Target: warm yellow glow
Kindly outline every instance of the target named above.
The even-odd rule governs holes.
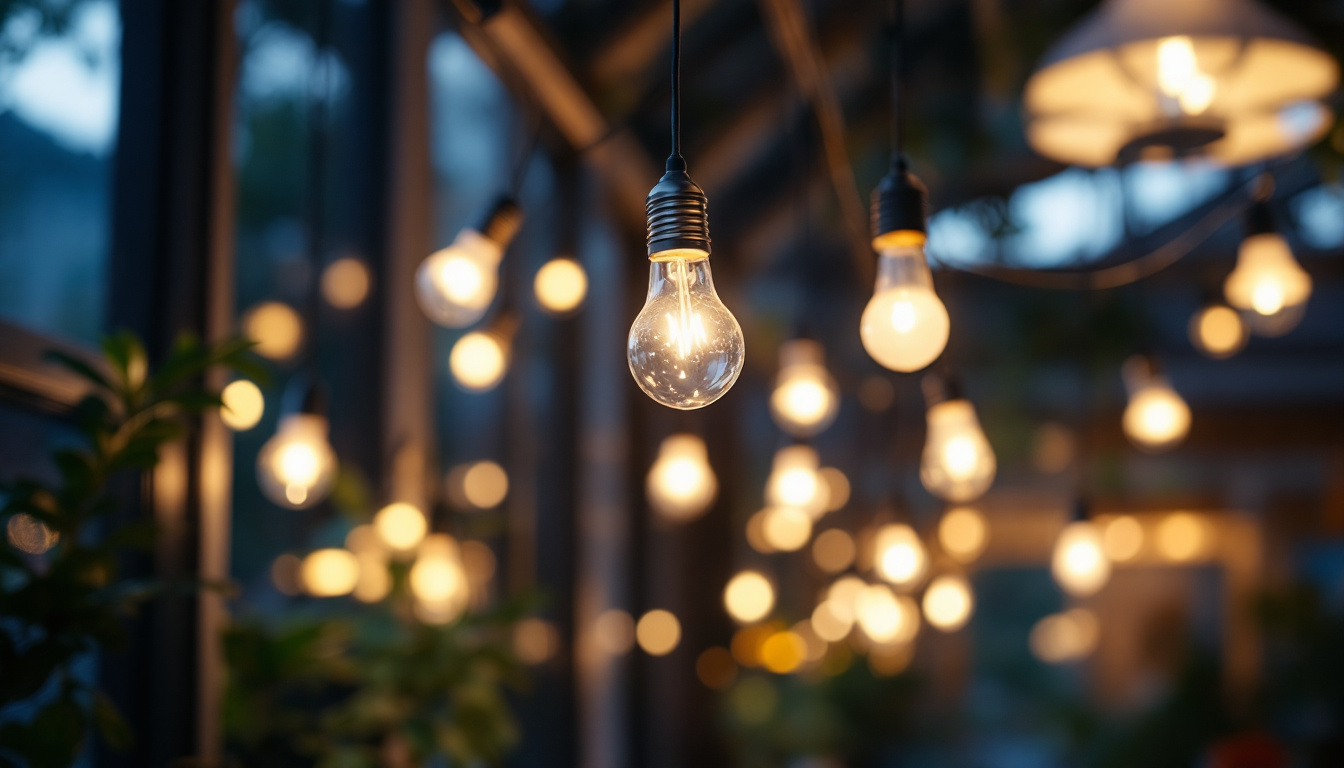
[[[783,629],[783,624],[778,621],[744,627],[734,633],[731,644],[732,657],[740,664],[749,667],[761,666],[761,649],[764,643],[770,636]]]
[[[681,636],[680,623],[674,614],[666,610],[656,609],[643,614],[636,627],[636,639],[642,649],[651,656],[663,656],[669,654],[678,646]]]
[[[1132,393],[1123,415],[1123,425],[1126,435],[1140,448],[1157,451],[1173,447],[1181,442],[1187,434],[1191,424],[1191,412],[1185,402],[1162,377],[1152,377]]]
[[[813,628],[809,619],[796,622],[789,631],[804,642],[804,662],[818,662],[824,658],[829,648],[829,643],[818,635]]]
[[[992,484],[996,471],[996,458],[981,428],[973,406],[968,400],[956,399],[938,403],[928,408],[926,442],[921,461],[920,476],[924,487],[931,493],[951,502],[960,503],[972,501],[984,494]]]
[[[258,484],[268,498],[279,505],[297,509],[312,506],[326,497],[334,483],[337,470],[337,459],[328,441],[328,422],[324,416],[301,413],[283,417],[275,435],[263,445],[257,459]]]
[[[1200,115],[1210,107],[1216,94],[1217,84],[1214,78],[1200,71],[1193,43],[1189,37],[1180,36],[1161,39],[1157,47],[1157,79],[1159,88],[1163,94],[1174,100],[1182,112],[1189,115]]]
[[[632,375],[639,386],[649,397],[665,406],[681,410],[702,408],[723,396],[737,380],[744,362],[745,344],[740,326],[714,290],[707,254],[703,252],[671,251],[652,257],[649,287],[645,305],[631,327],[627,342],[627,361]]]
[[[974,609],[974,598],[969,583],[960,576],[945,575],[937,578],[930,584],[924,595],[923,602],[924,616],[931,626],[945,632],[951,632],[960,629],[969,621]]]
[[[378,535],[388,547],[398,550],[409,550],[419,545],[428,531],[428,522],[424,513],[414,505],[399,502],[385,506],[374,517],[373,524]]]
[[[774,607],[775,595],[773,586],[767,578],[755,571],[743,571],[734,576],[726,586],[724,594],[724,604],[730,616],[740,623],[753,623],[767,616]]]
[[[619,609],[609,609],[598,615],[593,628],[593,636],[598,649],[611,656],[618,656],[629,652],[633,646],[635,638],[635,623],[631,614]]]
[[[829,502],[829,490],[820,473],[819,458],[815,450],[806,445],[794,445],[782,449],[775,454],[772,471],[767,481],[766,492],[766,503],[773,507],[790,507],[804,511],[814,519],[825,513]]]
[[[766,538],[764,533],[765,521],[772,508],[767,508],[754,513],[747,521],[745,533],[749,545],[754,550],[762,554],[769,554],[775,552],[774,548]]]
[[[474,331],[464,335],[454,344],[449,357],[449,366],[454,379],[463,389],[473,392],[484,392],[495,388],[502,380],[507,371],[509,355],[504,340],[496,334],[483,331]]]
[[[560,646],[559,634],[553,625],[546,621],[538,618],[527,618],[519,622],[514,628],[512,642],[514,653],[526,665],[539,665],[551,659],[556,653]]]
[[[503,253],[498,244],[473,230],[464,228],[451,246],[436,252],[421,263],[416,276],[417,298],[423,311],[433,322],[447,327],[458,328],[470,325],[482,317],[494,298],[498,283],[498,265]]]
[[[270,569],[271,580],[273,584],[280,593],[289,596],[295,596],[303,592],[303,586],[300,581],[300,572],[303,560],[290,552],[279,556],[273,562]]]
[[[769,671],[776,674],[786,674],[796,671],[806,659],[807,647],[805,640],[790,630],[772,634],[761,646],[760,655],[762,666]]]
[[[574,311],[584,302],[588,287],[588,281],[585,269],[576,261],[569,258],[556,258],[544,264],[538,272],[534,282],[534,293],[540,306],[549,313],[563,315]]]
[[[357,552],[358,576],[353,592],[354,598],[365,603],[375,603],[381,601],[391,592],[392,580],[386,561],[380,553],[372,552]]]
[[[321,278],[321,287],[322,295],[330,305],[338,309],[352,309],[363,303],[367,297],[370,289],[371,279],[368,268],[360,259],[345,257],[334,261],[326,267]]]
[[[826,511],[833,512],[844,508],[848,502],[851,494],[851,485],[847,476],[840,469],[833,467],[824,467],[819,470],[819,475],[825,485],[827,496]]]
[[[255,343],[254,351],[261,356],[274,360],[284,360],[293,356],[298,350],[304,338],[304,323],[297,311],[285,304],[276,302],[266,302],[254,306],[245,313],[242,322],[243,334]]]
[[[840,620],[851,624],[856,620],[857,603],[859,596],[868,585],[860,578],[853,576],[847,576],[839,579],[828,588],[826,601],[830,604],[832,613]]]
[[[1030,634],[1030,646],[1035,656],[1043,662],[1055,664],[1071,662],[1087,657],[1094,651],[1100,637],[1100,626],[1094,614],[1084,609],[1073,609],[1066,612],[1045,617],[1034,626]]]
[[[11,516],[6,526],[7,539],[12,546],[25,553],[32,555],[40,555],[50,550],[59,540],[59,534],[38,519],[26,513],[19,513]]]
[[[362,524],[354,527],[347,534],[344,541],[345,548],[358,555],[369,554],[383,555],[385,550],[385,545],[371,524]]]
[[[1107,557],[1114,562],[1126,562],[1134,559],[1142,550],[1144,542],[1144,533],[1142,525],[1132,516],[1119,516],[1108,521],[1103,535],[1103,549]]]
[[[1249,332],[1239,313],[1228,306],[1217,304],[1204,307],[1193,316],[1190,324],[1189,333],[1193,345],[1204,354],[1215,359],[1224,359],[1238,353],[1247,343]]]
[[[299,579],[305,591],[316,597],[332,597],[350,594],[355,589],[359,576],[359,564],[355,555],[347,550],[336,548],[315,550],[304,558],[300,567]]]
[[[812,528],[812,519],[806,511],[792,507],[771,507],[766,509],[761,532],[766,543],[775,551],[786,552],[796,551],[804,547],[810,539]]]
[[[707,449],[702,439],[692,434],[675,434],[663,440],[658,455],[646,478],[646,496],[653,509],[664,518],[679,522],[689,521],[703,515],[713,503],[717,495],[718,485],[716,476],[708,461]]]
[[[829,573],[838,573],[853,565],[857,551],[853,538],[845,530],[834,528],[825,531],[818,535],[812,547],[812,555],[814,563],[823,571]]]
[[[971,507],[955,507],[948,510],[940,521],[938,529],[939,542],[943,550],[959,562],[968,563],[978,558],[987,546],[989,533],[988,524],[983,514]]]
[[[509,488],[508,473],[497,463],[487,460],[472,463],[465,471],[462,477],[462,492],[467,503],[478,509],[491,509],[502,503],[507,496]]]
[[[466,608],[470,595],[469,583],[461,561],[461,551],[455,539],[445,533],[428,534],[420,544],[416,560],[408,573],[408,582],[415,601],[416,614],[423,622],[431,624],[446,624],[456,620]]]
[[[221,392],[223,407],[220,411],[220,417],[224,424],[233,431],[245,431],[254,427],[261,420],[264,410],[264,397],[257,385],[247,379],[239,379],[228,384]]]
[[[1076,439],[1071,429],[1064,425],[1056,422],[1047,422],[1038,427],[1034,436],[1032,450],[1032,462],[1035,469],[1046,474],[1057,474],[1063,472],[1072,464],[1076,450]]]
[[[855,611],[857,623],[869,639],[878,644],[909,642],[914,639],[919,627],[919,609],[909,597],[896,595],[888,586],[878,584],[865,587],[857,596],[855,602]]]
[[[707,649],[697,658],[696,667],[697,677],[705,686],[715,690],[722,690],[733,682],[737,675],[737,666],[731,654],[727,649],[715,646]]]
[[[821,344],[811,340],[799,339],[785,342],[780,351],[780,370],[770,399],[771,413],[780,428],[798,437],[811,437],[826,429],[834,420],[839,408],[839,395],[837,386],[824,365],[824,353]]]
[[[913,660],[914,648],[909,644],[893,643],[875,645],[869,650],[868,657],[869,666],[874,675],[881,677],[892,677],[905,671]]]
[[[1196,559],[1205,554],[1207,550],[1209,537],[1208,525],[1203,517],[1195,514],[1182,512],[1166,516],[1157,527],[1156,542],[1158,550],[1165,559],[1176,562],[1188,562]]]
[[[1306,304],[1312,292],[1312,280],[1297,262],[1283,237],[1273,232],[1249,236],[1240,247],[1236,266],[1224,283],[1225,298],[1232,307],[1254,313],[1262,321],[1252,328],[1267,335],[1278,335],[1291,329],[1300,318],[1293,314]],[[1276,319],[1281,315],[1287,316],[1278,324],[1262,322]]]
[[[919,582],[925,574],[928,563],[927,553],[918,535],[910,526],[903,524],[888,524],[879,529],[874,542],[875,564],[879,575],[885,580],[898,586],[907,587],[912,586]]]
[[[852,629],[854,622],[854,617],[852,608],[841,606],[836,602],[828,599],[821,602],[813,611],[810,622],[814,632],[823,640],[830,642],[838,642],[846,638]]]
[[[947,344],[950,328],[948,313],[933,289],[932,278],[922,246],[902,246],[880,252],[876,290],[862,314],[860,334],[864,348],[873,359],[888,369],[903,372],[912,372],[926,367],[940,355]]]
[[[488,545],[481,541],[461,541],[460,548],[460,558],[470,586],[474,594],[483,590],[494,576],[497,566],[497,560],[493,551]]]
[[[1096,525],[1089,521],[1075,521],[1065,526],[1056,544],[1052,560],[1052,572],[1056,580],[1065,591],[1076,596],[1088,596],[1100,590],[1109,580],[1111,569],[1110,561],[1104,553],[1102,536]]]

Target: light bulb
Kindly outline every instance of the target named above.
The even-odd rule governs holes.
[[[272,360],[281,361],[291,358],[299,349],[304,340],[305,330],[302,317],[289,305],[278,302],[264,302],[253,307],[244,314],[241,325],[244,335],[255,343],[253,349],[258,355]]]
[[[507,371],[509,359],[508,341],[503,335],[488,331],[474,331],[464,335],[454,344],[449,357],[449,366],[454,379],[462,388],[471,392],[486,392],[496,387],[502,380]]]
[[[858,625],[872,642],[881,644],[910,642],[917,635],[919,627],[919,610],[911,598],[894,594],[888,586],[878,584],[865,587],[855,598],[855,615]]]
[[[359,577],[359,562],[355,555],[347,550],[336,548],[316,550],[303,558],[299,571],[299,578],[305,590],[310,594],[317,597],[335,597],[349,594],[356,589]]]
[[[983,514],[972,507],[957,507],[948,510],[941,519],[938,528],[938,538],[943,550],[959,562],[968,563],[978,558],[983,552],[988,542],[988,524]]]
[[[702,439],[692,434],[678,434],[667,437],[661,444],[658,456],[646,477],[646,496],[653,509],[664,518],[680,522],[692,520],[704,514],[713,503],[718,489],[717,479],[708,461],[707,449]]]
[[[762,521],[761,534],[765,541],[773,551],[788,552],[796,551],[804,547],[811,538],[812,528],[812,519],[808,512],[794,507],[781,506],[768,508]]]
[[[1070,594],[1081,597],[1092,595],[1101,589],[1109,579],[1111,571],[1111,561],[1105,553],[1102,533],[1095,524],[1087,520],[1078,520],[1067,525],[1062,531],[1056,543],[1052,559],[1052,574],[1061,587]]]
[[[743,571],[734,576],[725,588],[724,597],[724,605],[731,617],[740,623],[747,624],[758,621],[768,615],[774,606],[775,596],[774,587],[766,577],[755,571]]]
[[[818,454],[810,446],[794,445],[782,449],[775,454],[771,475],[767,481],[765,498],[767,504],[773,507],[789,507],[804,511],[814,519],[824,515],[829,505],[829,487],[820,471]]]
[[[924,616],[932,626],[944,632],[953,632],[963,627],[970,619],[974,609],[974,598],[970,586],[963,577],[952,575],[939,576],[932,582],[926,591],[923,600]]]
[[[824,367],[824,350],[819,342],[803,339],[796,339],[782,344],[780,351],[780,370],[770,400],[771,413],[780,428],[797,437],[804,438],[813,436],[825,430],[834,420],[838,412],[840,401],[836,383]]]
[[[1073,609],[1062,613],[1050,615],[1037,622],[1030,634],[1030,647],[1037,658],[1044,662],[1058,664],[1079,660],[1091,654],[1095,649],[1100,637],[1099,622],[1093,613],[1084,609]]]
[[[466,574],[461,562],[461,553],[456,541],[448,534],[430,534],[421,542],[416,559],[408,574],[408,582],[416,603],[416,614],[422,621],[432,624],[446,624],[456,619],[466,607],[469,596],[469,587]]]
[[[374,529],[383,543],[395,550],[409,550],[417,546],[426,536],[428,529],[428,521],[424,513],[417,507],[409,503],[399,502],[384,506],[375,516],[373,522]]]
[[[534,281],[534,293],[539,305],[547,312],[554,315],[565,315],[579,308],[586,297],[588,282],[586,273],[582,266],[574,259],[562,257],[550,260],[539,269]]]
[[[927,437],[921,461],[920,476],[922,484],[931,493],[948,501],[959,503],[973,501],[985,493],[993,482],[996,471],[995,455],[980,425],[973,405],[966,399],[954,399],[936,403],[929,407],[927,414]]]
[[[1264,232],[1247,237],[1240,246],[1236,267],[1223,284],[1226,298],[1232,307],[1245,311],[1252,331],[1265,337],[1282,335],[1293,329],[1300,320],[1312,291],[1312,280],[1296,261],[1288,245],[1281,235],[1273,232]]]
[[[895,244],[880,251],[875,294],[864,309],[861,321],[861,337],[864,348],[873,359],[888,369],[901,372],[912,372],[926,367],[942,353],[948,341],[950,326],[947,310],[934,291],[932,278],[920,236],[918,244]]]
[[[1129,400],[1123,415],[1123,430],[1136,447],[1149,451],[1161,451],[1174,447],[1186,437],[1191,423],[1191,413],[1189,407],[1163,376],[1154,374],[1150,363],[1142,358],[1130,358],[1122,371],[1129,394]]]
[[[1214,359],[1223,359],[1233,356],[1245,346],[1249,336],[1247,327],[1240,314],[1235,310],[1225,305],[1216,303],[1204,306],[1190,319],[1189,334],[1192,343],[1200,352]]]
[[[886,581],[901,587],[912,587],[924,577],[928,564],[928,555],[917,533],[909,525],[897,523],[885,525],[878,530],[874,542],[874,562],[879,575]]]
[[[282,506],[298,509],[314,506],[328,495],[334,483],[337,470],[337,458],[328,441],[329,424],[326,417],[310,413],[298,413],[286,416],[282,419],[275,435],[263,445],[257,459],[258,482],[263,492],[270,500]]]
[[[522,214],[516,203],[506,197],[495,202],[479,229],[463,228],[450,246],[434,253],[421,263],[416,276],[416,295],[422,310],[434,322],[445,327],[460,328],[473,324],[481,318],[494,299],[497,290],[499,264],[506,248],[521,224]]]
[[[238,379],[225,386],[221,393],[222,408],[220,412],[221,421],[232,431],[245,431],[255,427],[262,417],[265,407],[265,397],[255,383],[245,379]]]
[[[744,339],[739,323],[715,293],[707,253],[677,249],[652,258],[646,303],[634,322],[629,333],[627,355],[631,373],[642,390],[661,405],[683,410],[702,408],[722,397],[737,380],[744,363]]]

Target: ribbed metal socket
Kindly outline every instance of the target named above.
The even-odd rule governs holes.
[[[512,197],[504,195],[496,199],[481,220],[478,230],[484,237],[498,244],[501,250],[506,249],[516,235],[522,224],[524,216],[522,209]]]
[[[872,194],[871,211],[874,248],[880,250],[884,241],[897,232],[927,233],[927,221],[929,205],[927,189],[920,179],[910,172],[904,159],[899,157],[893,161],[892,169],[881,181]]]
[[[648,255],[652,257],[660,253],[675,250],[689,250],[702,251],[707,254],[711,251],[707,209],[708,204],[706,194],[686,173],[684,161],[675,156],[669,159],[666,172],[649,194],[646,201]]]

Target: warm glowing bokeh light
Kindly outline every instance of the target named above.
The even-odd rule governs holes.
[[[275,558],[270,569],[271,582],[281,594],[288,596],[298,596],[303,590],[303,586],[300,580],[300,572],[303,560],[295,554],[285,553]]]
[[[1156,543],[1158,551],[1165,559],[1175,562],[1188,562],[1197,559],[1206,553],[1209,542],[1209,531],[1207,522],[1202,516],[1186,512],[1181,512],[1166,516],[1158,525],[1156,533]]]
[[[534,281],[534,293],[538,303],[543,309],[552,314],[563,315],[573,312],[582,305],[588,290],[588,279],[584,268],[575,260],[563,257],[550,260],[540,268]]]
[[[692,434],[676,434],[663,439],[658,455],[646,478],[646,496],[653,509],[663,518],[678,522],[688,521],[703,515],[713,503],[717,495],[718,485],[717,478],[708,460],[707,447],[701,438]]]
[[[766,503],[773,507],[790,507],[805,511],[814,519],[825,513],[829,504],[828,487],[820,473],[819,458],[814,448],[803,445],[794,445],[782,449],[775,454],[771,474],[767,480]]]
[[[323,500],[331,490],[337,471],[337,458],[328,441],[329,424],[325,417],[308,413],[299,413],[283,417],[274,436],[264,444],[257,458],[258,481],[262,490],[269,499],[279,505],[297,509],[309,507]]]
[[[635,639],[635,623],[633,617],[622,609],[608,609],[597,616],[593,628],[593,636],[596,646],[605,653],[611,656],[618,656],[626,654],[632,649]]]
[[[462,477],[462,494],[468,504],[478,509],[491,509],[502,503],[507,496],[509,488],[509,481],[507,473],[500,464],[487,460],[472,463],[465,471]]]
[[[242,334],[255,343],[254,352],[269,359],[280,361],[288,359],[297,352],[304,339],[304,323],[298,312],[288,305],[278,302],[264,302],[253,307],[244,314],[242,321]]]
[[[37,518],[25,513],[19,513],[10,517],[6,525],[6,532],[9,543],[18,550],[31,555],[41,555],[50,550],[59,540],[59,534]]]
[[[498,335],[485,331],[473,331],[462,336],[454,345],[449,356],[449,367],[455,381],[464,389],[471,392],[484,392],[494,389],[503,379],[507,371],[509,357],[506,342]]]
[[[726,586],[724,594],[724,604],[729,614],[739,623],[750,623],[758,621],[768,615],[774,606],[775,598],[774,587],[766,577],[755,571],[743,571],[734,576]]]
[[[930,625],[944,632],[952,632],[964,627],[971,617],[974,609],[974,598],[969,583],[961,576],[945,575],[937,578],[930,584],[924,595],[923,602],[924,617]]]
[[[225,386],[221,393],[223,408],[219,411],[221,419],[228,428],[234,431],[246,431],[256,426],[263,416],[265,404],[264,395],[254,382],[244,379],[238,379]]]
[[[1056,580],[1065,591],[1076,596],[1089,596],[1100,590],[1110,578],[1111,564],[1104,551],[1102,536],[1096,524],[1085,520],[1068,523],[1061,533],[1055,547],[1052,562],[1052,572]]]
[[[914,639],[919,627],[919,610],[908,596],[897,596],[887,585],[868,585],[858,594],[854,603],[857,624],[871,641],[879,644],[908,642]]]
[[[812,557],[815,564],[825,573],[838,573],[848,568],[854,563],[857,550],[853,539],[844,529],[835,528],[819,533],[812,546]]]
[[[945,552],[959,562],[968,563],[977,559],[987,547],[989,535],[988,522],[979,510],[969,507],[955,507],[948,510],[939,522],[938,531],[939,544]]]
[[[882,526],[877,532],[874,545],[876,569],[879,575],[885,580],[898,586],[907,587],[917,583],[924,577],[928,564],[927,553],[917,533],[909,525],[899,523]]]
[[[664,656],[675,650],[681,640],[681,628],[677,617],[669,611],[656,609],[644,614],[636,625],[636,638],[639,645],[645,652],[653,656]]]
[[[1047,663],[1058,664],[1076,661],[1089,656],[1095,649],[1100,637],[1100,625],[1095,615],[1085,609],[1074,609],[1045,617],[1034,626],[1030,634],[1030,646],[1033,653],[1039,660]]]
[[[1112,518],[1106,524],[1103,536],[1103,549],[1107,557],[1115,562],[1127,562],[1138,556],[1142,550],[1144,542],[1144,528],[1134,517],[1126,515]]]
[[[834,420],[839,408],[839,392],[834,380],[824,366],[824,351],[820,342],[804,339],[796,339],[784,343],[780,349],[780,370],[770,398],[771,413],[780,428],[797,437],[811,437],[825,430]]]
[[[324,298],[330,305],[338,309],[352,309],[362,304],[370,293],[371,279],[369,270],[362,260],[351,257],[344,257],[334,261],[324,269],[321,279],[321,291]]]
[[[805,640],[791,631],[781,631],[773,634],[765,640],[760,649],[761,665],[767,670],[776,674],[788,674],[797,670],[806,659],[808,648]]]
[[[920,476],[922,484],[931,493],[945,500],[956,503],[970,502],[982,496],[992,484],[997,468],[995,455],[981,427],[973,405],[966,399],[955,399],[936,403],[928,408],[926,442],[921,459]]]
[[[788,552],[796,551],[804,547],[811,538],[812,518],[806,511],[792,507],[780,506],[766,509],[761,532],[766,543],[775,551]]]
[[[358,577],[353,592],[354,598],[365,603],[375,603],[381,601],[391,592],[392,580],[387,563],[381,553],[370,551],[357,551]]]
[[[399,502],[384,506],[374,517],[373,526],[383,543],[394,550],[410,550],[421,543],[428,531],[428,521],[424,513],[418,508],[411,504]]]
[[[826,488],[827,494],[826,511],[832,512],[842,510],[850,499],[851,491],[850,481],[843,471],[834,467],[824,467],[819,470],[819,474]]]
[[[1249,331],[1240,314],[1235,310],[1225,305],[1213,304],[1201,308],[1191,319],[1189,333],[1192,344],[1202,353],[1214,359],[1223,359],[1233,356],[1245,346],[1249,337]]]
[[[559,633],[551,623],[539,618],[531,617],[522,620],[515,625],[512,638],[512,646],[515,654],[524,664],[533,666],[542,664],[551,659],[558,652],[560,645]]]
[[[828,599],[821,602],[813,611],[810,621],[813,630],[820,639],[829,642],[838,642],[845,639],[849,634],[854,624],[854,617],[852,608],[840,606],[837,602]]]
[[[313,551],[303,559],[299,572],[299,579],[304,589],[308,594],[318,597],[332,597],[348,595],[355,589],[359,576],[359,564],[355,555],[345,549],[330,548]]]

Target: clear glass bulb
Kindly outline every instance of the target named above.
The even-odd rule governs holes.
[[[1165,377],[1156,373],[1152,362],[1141,356],[1135,356],[1126,361],[1122,369],[1122,377],[1129,395],[1129,400],[1122,416],[1123,431],[1136,446],[1144,450],[1155,452],[1172,448],[1185,439],[1191,424],[1191,410]]]
[[[473,324],[482,317],[493,300],[498,287],[498,271],[503,252],[499,244],[473,229],[463,229],[451,245],[434,253],[423,261],[417,271],[416,282],[416,295],[422,310],[434,322],[445,327],[460,328]]]
[[[333,486],[337,471],[337,456],[328,441],[329,424],[326,418],[317,414],[301,413],[287,416],[282,419],[275,435],[263,445],[257,459],[258,482],[263,493],[276,504],[295,509],[311,507],[326,497]]]
[[[742,370],[745,351],[743,334],[737,321],[715,293],[707,255],[700,251],[674,251],[658,255],[652,262],[646,303],[631,327],[628,339],[627,357],[631,373],[643,391],[660,404],[683,410],[699,409],[716,401],[732,387]]]
[[[928,409],[926,442],[922,457],[920,475],[923,485],[929,492],[946,500],[956,503],[974,501],[985,493],[993,482],[996,472],[996,457],[980,425],[973,405],[963,398],[936,403]]]
[[[1102,534],[1095,524],[1086,520],[1071,522],[1062,531],[1056,544],[1052,559],[1052,572],[1056,580],[1065,591],[1072,595],[1083,597],[1096,593],[1108,582],[1111,571],[1111,563],[1104,550]]]
[[[905,244],[883,249],[880,253],[875,294],[864,309],[861,321],[861,338],[865,349],[874,360],[888,369],[901,372],[912,372],[926,367],[942,353],[948,341],[950,326],[947,310],[935,292],[923,245]]]
[[[705,443],[696,435],[678,434],[667,437],[661,444],[658,457],[646,477],[646,496],[653,509],[664,518],[675,521],[688,521],[701,516],[712,504],[717,494],[717,479],[709,463]]]
[[[825,430],[834,420],[838,412],[840,402],[837,385],[824,366],[824,350],[819,342],[797,338],[782,345],[780,351],[780,371],[770,399],[771,412],[777,424],[792,435],[804,438],[813,436]]]
[[[1224,287],[1226,299],[1232,307],[1245,311],[1252,331],[1265,336],[1283,335],[1294,328],[1300,320],[1312,291],[1312,280],[1293,257],[1291,250],[1282,236],[1274,233],[1263,233],[1247,237],[1240,245],[1236,267],[1226,280]]]

